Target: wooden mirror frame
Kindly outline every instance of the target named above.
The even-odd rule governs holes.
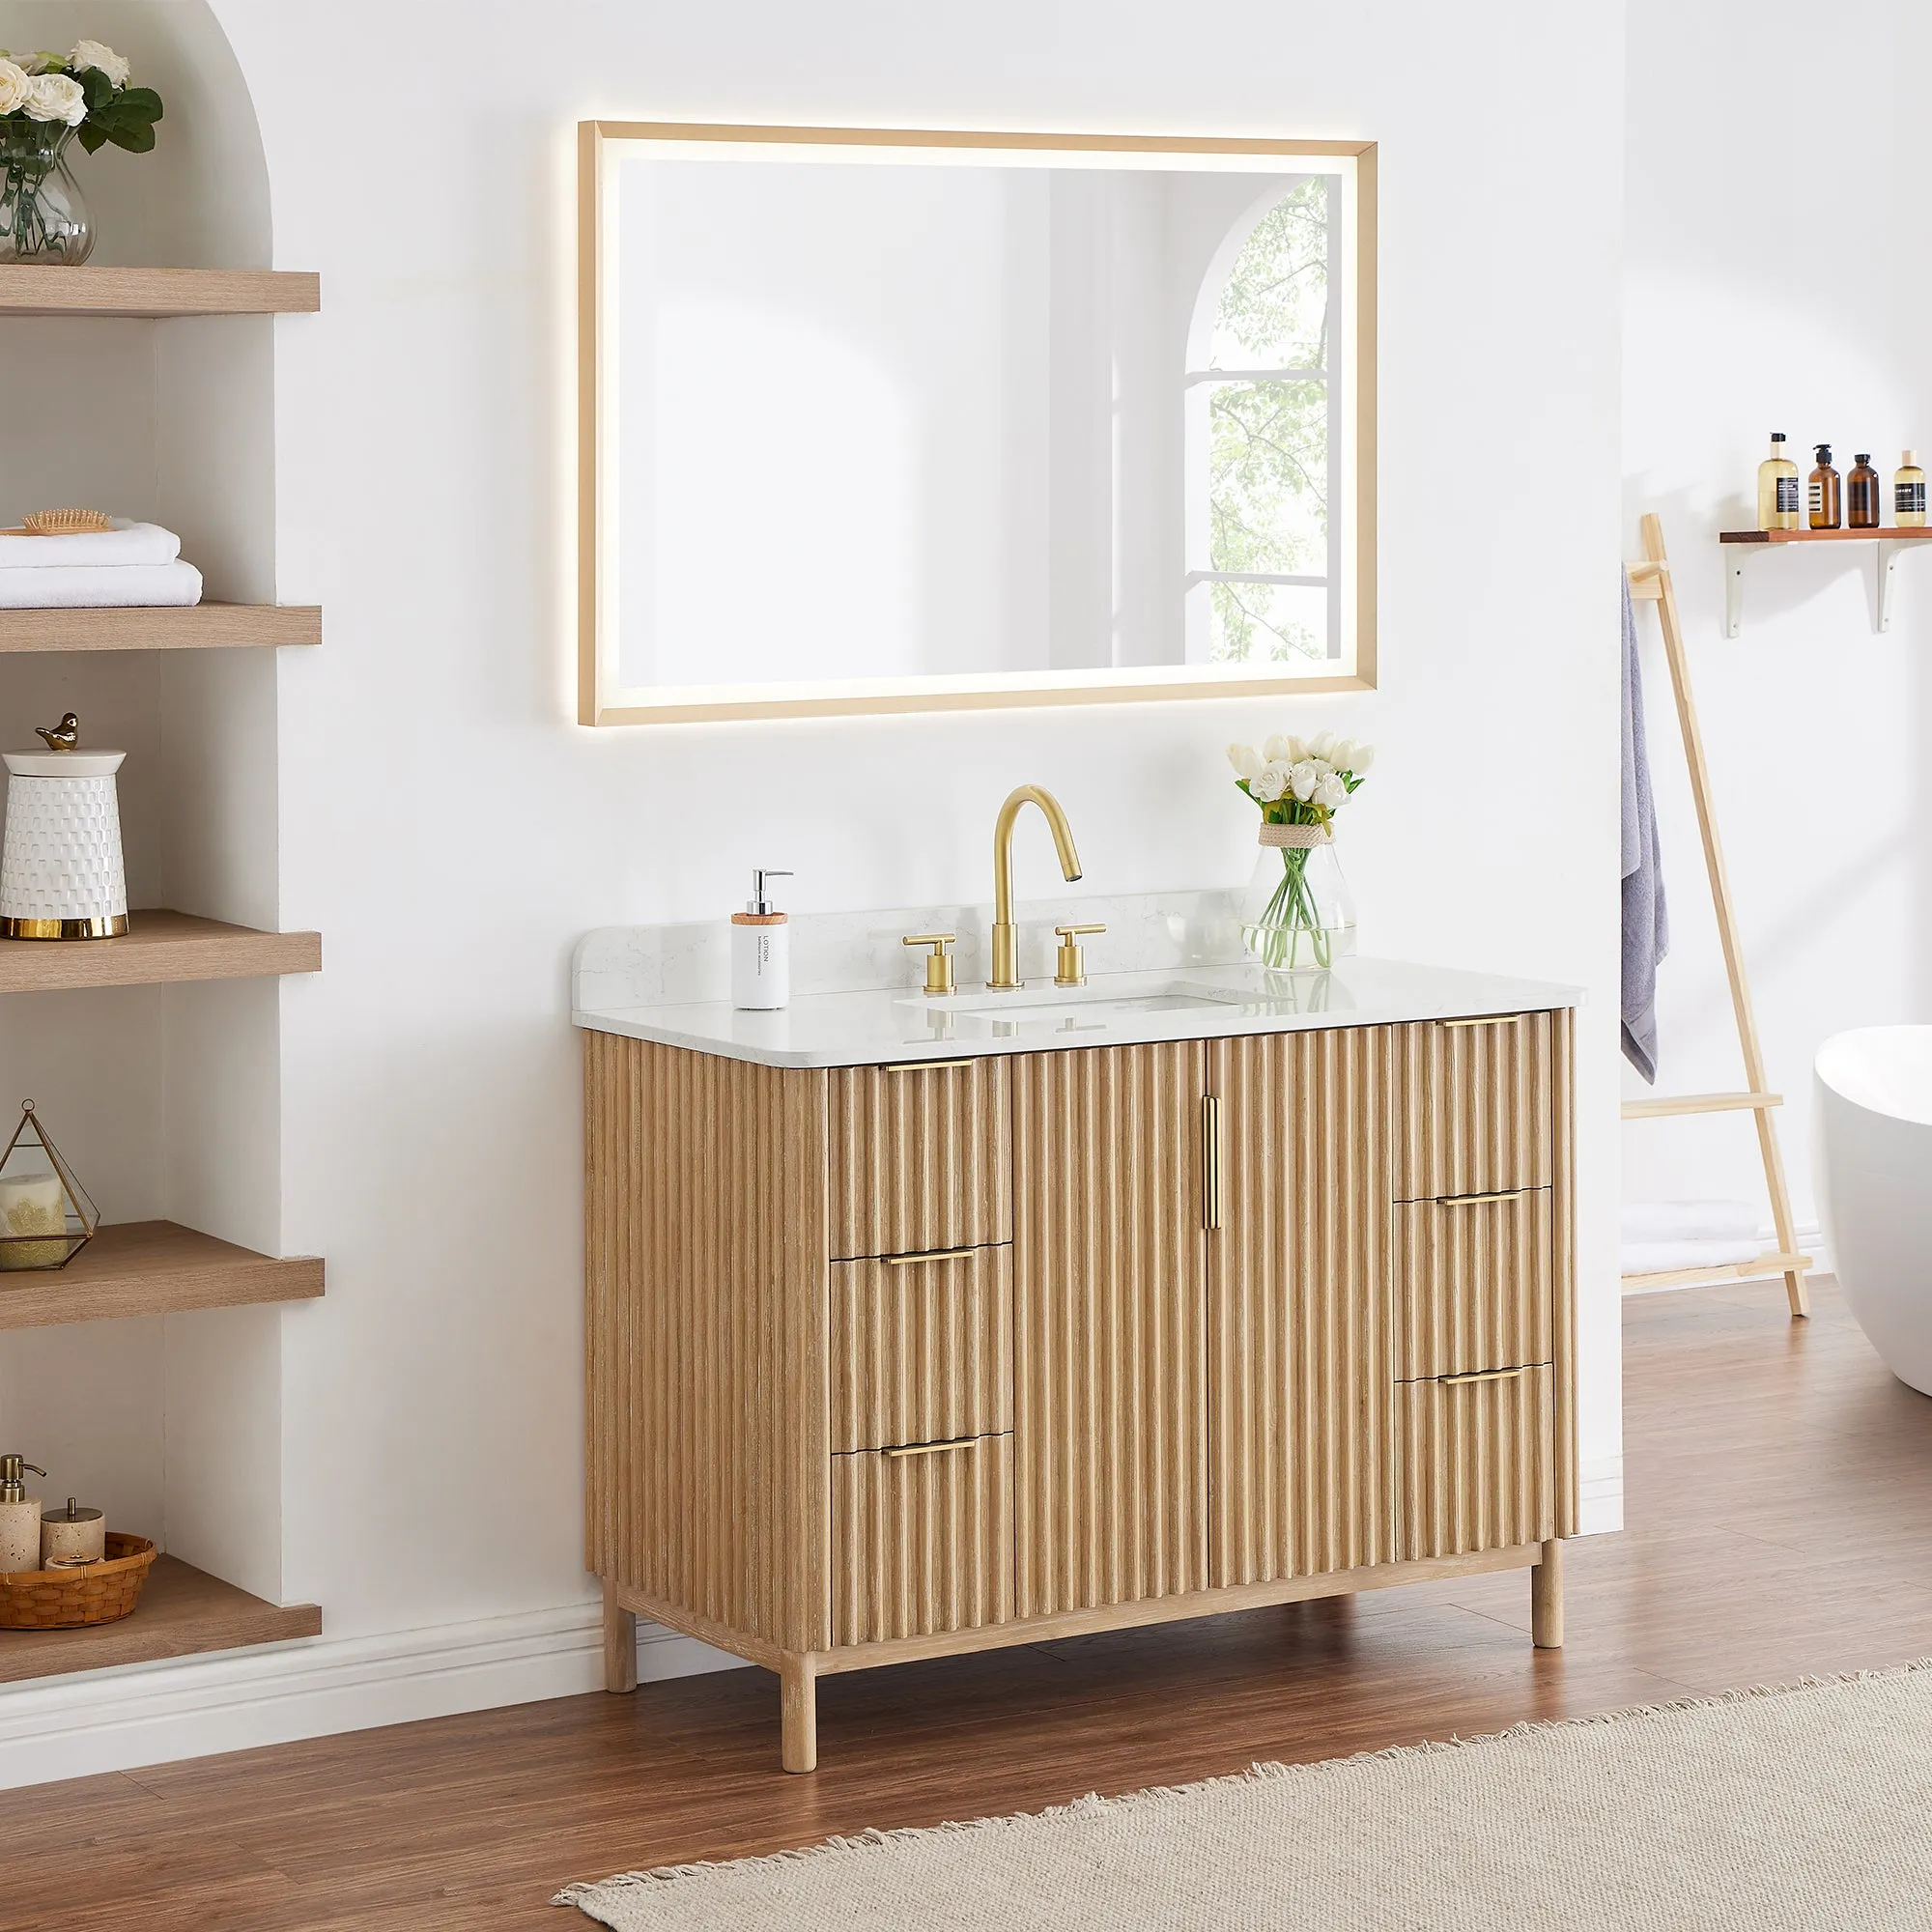
[[[579,723],[589,726],[764,718],[843,716],[1324,693],[1375,689],[1377,655],[1376,379],[1377,319],[1377,148],[1372,142],[1261,140],[586,121],[579,124],[578,528]],[[730,687],[665,686],[663,699],[619,688],[608,669],[605,522],[607,452],[601,435],[603,341],[611,322],[604,275],[607,169],[612,143],[769,144],[814,148],[1006,151],[1030,156],[1098,154],[1348,158],[1352,162],[1350,432],[1353,527],[1348,593],[1351,598],[1353,670],[1346,675],[1265,670],[1205,676],[1193,666],[1172,665],[1040,673],[997,673],[752,685],[739,697]]]

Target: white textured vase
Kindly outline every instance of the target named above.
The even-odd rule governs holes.
[[[80,752],[12,752],[2,754],[10,775],[4,842],[0,855],[0,931],[10,938],[63,939],[112,937],[127,931],[127,895],[115,775],[126,754],[118,750]]]

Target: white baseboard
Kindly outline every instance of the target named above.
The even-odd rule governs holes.
[[[0,1788],[10,1788],[439,1717],[596,1691],[603,1684],[601,1615],[595,1603],[373,1636],[313,1639],[0,1688]],[[657,1626],[639,1625],[639,1679],[656,1681],[742,1666],[740,1660]],[[1623,1526],[1623,1468],[1620,1455],[1585,1463],[1579,1473],[1579,1527],[1582,1534],[1609,1533]]]
[[[8,1788],[349,1731],[599,1690],[603,1685],[601,1614],[595,1604],[374,1636],[318,1639],[23,1684],[0,1690],[0,1788]],[[653,1625],[639,1628],[639,1678],[648,1682],[742,1665],[742,1661]]]

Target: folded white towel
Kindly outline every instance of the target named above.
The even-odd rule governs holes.
[[[180,557],[181,538],[158,526],[116,518],[110,531],[43,536],[0,535],[0,569],[49,569],[87,566],[135,567],[167,565]]]
[[[1621,1214],[1621,1236],[1625,1243],[1713,1239],[1754,1240],[1758,1235],[1761,1211],[1747,1203],[1723,1200],[1679,1200],[1624,1205]]]
[[[141,607],[175,607],[198,605],[202,595],[202,576],[193,565],[179,560],[159,565],[53,569],[0,570],[0,609]]]
[[[1765,1250],[1758,1239],[1752,1239],[1624,1241],[1620,1251],[1620,1271],[1624,1276],[1735,1264],[1755,1260]]]

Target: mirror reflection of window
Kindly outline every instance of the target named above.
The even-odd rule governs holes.
[[[1184,384],[1188,477],[1188,657],[1208,664],[1285,664],[1340,657],[1339,519],[1330,515],[1329,482],[1336,469],[1336,412],[1330,407],[1338,344],[1332,324],[1338,269],[1333,177],[1315,175],[1271,187],[1234,223],[1205,280],[1198,302]]]

